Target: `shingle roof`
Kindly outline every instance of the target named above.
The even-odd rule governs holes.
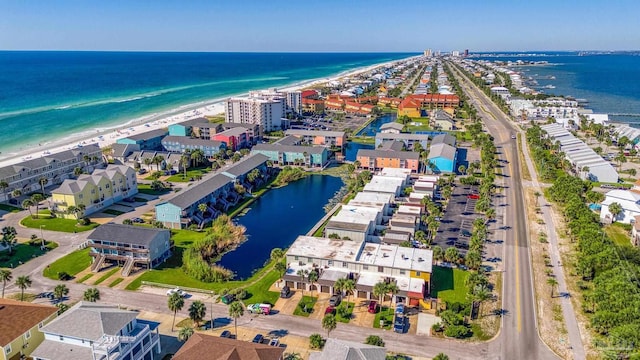
[[[271,346],[249,342],[195,333],[189,339],[175,354],[172,359],[178,360],[206,359],[211,360],[279,360],[283,356],[284,348]]]
[[[436,144],[432,144],[427,158],[431,159],[439,157],[448,158],[446,159],[454,160],[456,153],[456,148],[447,144],[443,143]]]
[[[381,347],[353,342],[329,338],[326,342],[322,352],[320,353],[312,353],[309,359],[312,360],[322,360],[326,359],[337,360],[384,360],[386,357],[386,351],[384,347]]]
[[[402,131],[404,127],[404,125],[396,122],[389,122],[391,123],[386,123],[381,126],[380,129],[380,130],[393,129],[400,131]]]
[[[96,341],[104,335],[115,335],[137,316],[136,312],[125,310],[121,310],[117,306],[84,302],[80,302],[41,329],[41,332]]]
[[[52,306],[37,304],[6,299],[0,299],[0,348],[8,344],[38,324],[57,312],[57,308]]]
[[[434,136],[432,141],[432,145],[442,143],[452,146],[455,146],[456,142],[456,138],[453,136],[449,134],[440,134],[435,136]]]
[[[167,136],[162,139],[162,145],[169,143],[175,143],[193,146],[214,147],[220,147],[222,144],[222,142],[214,140],[200,139],[196,138],[192,138],[184,136]]]
[[[133,153],[135,151],[139,151],[140,149],[139,145],[137,144],[118,144],[116,143],[111,145],[114,157],[126,157]]]
[[[74,345],[62,342],[50,340],[44,340],[32,353],[30,358],[42,358],[50,360],[85,360],[94,358],[91,348],[77,345]]]
[[[384,141],[381,145],[380,150],[399,151],[403,150],[405,146],[404,142],[397,140],[393,140],[391,141]]]
[[[100,153],[101,151],[99,147],[95,144],[84,145],[82,148],[73,149],[51,154],[45,156],[24,161],[16,164],[10,165],[0,168],[0,178],[5,178],[19,173],[24,170],[28,170],[42,167],[53,162],[62,162],[74,159],[78,159],[81,161],[84,155]]]
[[[167,130],[163,129],[157,129],[153,130],[141,133],[134,134],[130,136],[127,136],[126,139],[135,140],[133,141],[142,140],[147,140],[158,137],[166,135],[168,133]]]
[[[217,174],[217,175],[202,181],[193,186],[186,189],[180,192],[174,197],[168,201],[170,203],[182,209],[185,209],[217,190],[232,182],[231,178],[222,174]]]
[[[254,153],[245,159],[233,165],[227,169],[222,173],[230,175],[235,178],[236,177],[244,175],[248,173],[259,166],[265,163],[269,160],[269,157],[265,155],[257,153]]]
[[[107,223],[96,228],[87,238],[91,240],[112,241],[137,245],[149,246],[156,237],[164,233],[168,233],[170,230],[162,229],[148,228],[129,225]]]

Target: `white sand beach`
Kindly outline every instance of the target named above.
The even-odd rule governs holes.
[[[138,119],[134,119],[124,124],[110,128],[95,129],[95,134],[85,132],[65,137],[50,143],[42,144],[37,147],[4,154],[0,154],[0,167],[15,164],[25,160],[36,158],[90,144],[97,144],[102,148],[108,147],[119,139],[139,133],[168,127],[169,125],[200,117],[220,115],[224,115],[224,99],[212,100],[199,108],[197,104],[186,105],[162,114],[151,114]],[[284,91],[294,91],[353,76],[395,63],[401,60],[397,60],[388,62],[355,69],[329,78],[311,80],[278,89]],[[186,107],[189,111],[180,111]]]

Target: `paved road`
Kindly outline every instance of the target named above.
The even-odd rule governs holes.
[[[488,131],[494,138],[499,160],[506,165],[502,170],[505,187],[504,192],[507,201],[504,205],[504,222],[512,228],[506,230],[503,261],[504,270],[503,287],[503,308],[506,312],[503,318],[499,340],[491,343],[491,353],[499,353],[501,359],[556,359],[556,355],[541,341],[538,335],[534,293],[532,284],[533,278],[531,265],[522,187],[520,180],[520,165],[516,141],[510,138],[515,131],[506,115],[483,93],[453,67],[456,76],[464,91],[476,107]]]

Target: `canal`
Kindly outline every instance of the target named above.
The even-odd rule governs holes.
[[[218,264],[236,273],[235,279],[246,279],[255,271],[261,268],[270,257],[271,249],[276,248],[288,248],[298,236],[306,234],[325,214],[323,207],[343,185],[342,179],[338,177],[318,175],[312,175],[280,188],[270,190],[253,203],[250,210],[244,215],[236,218],[237,222],[245,227],[247,240],[235,250],[222,256]]]
[[[397,114],[393,113],[385,113],[374,120],[356,134],[356,136],[375,136],[379,132],[380,128],[384,124],[393,122],[397,119]]]

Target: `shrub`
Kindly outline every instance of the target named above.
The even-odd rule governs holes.
[[[309,339],[310,341],[310,345],[311,349],[321,349],[323,348],[325,343],[325,339],[319,334],[317,333],[313,333],[315,334],[310,335]]]
[[[349,308],[345,305],[346,306],[341,306],[337,308],[337,312],[339,316],[343,318],[348,319],[351,317],[351,312]]]
[[[442,331],[443,330],[442,325],[440,322],[436,322],[438,323],[434,323],[431,328],[432,332],[437,333]]]
[[[453,326],[449,326],[445,329],[444,334],[449,337],[460,338],[468,337],[471,333],[470,329],[463,325],[451,325]]]
[[[366,339],[365,344],[377,346],[382,347],[386,346],[385,345],[385,343],[381,337],[376,335],[369,335]]]
[[[79,219],[78,220],[78,224],[83,225],[85,226],[90,225],[91,222],[89,218],[88,217],[84,217]]]
[[[70,280],[71,278],[71,276],[66,272],[58,272],[57,275],[58,279],[62,281]]]

